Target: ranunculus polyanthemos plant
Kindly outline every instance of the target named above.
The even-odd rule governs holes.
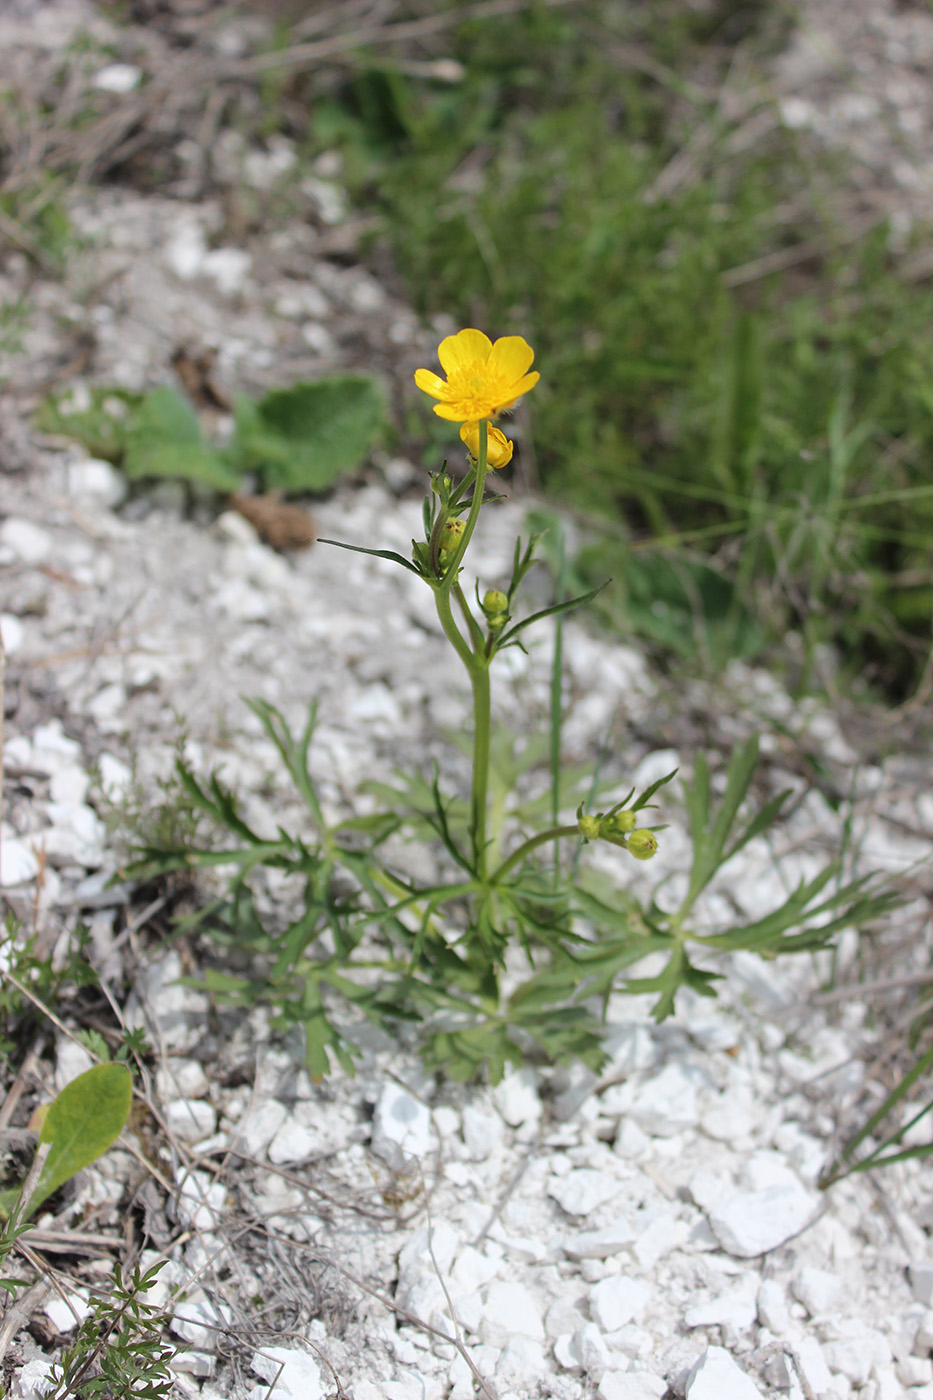
[[[249,976],[211,968],[202,979],[217,996],[240,1004],[269,1003],[279,1026],[303,1025],[311,1075],[324,1076],[333,1055],[349,1071],[356,1051],[353,1026],[363,1018],[392,1031],[405,1020],[420,1022],[422,1050],[428,1067],[463,1080],[485,1071],[493,1081],[528,1056],[601,1064],[601,1022],[612,991],[653,992],[657,1018],[670,1015],[682,986],[708,996],[719,972],[691,961],[690,944],[710,962],[717,953],[749,948],[765,956],[822,948],[838,929],[878,915],[892,898],[865,880],[841,882],[835,864],[795,888],[779,908],[716,933],[699,933],[689,922],[696,902],[719,868],[780,815],[786,792],[740,820],[756,763],[757,741],[735,750],[718,804],[711,799],[709,768],[701,754],[683,792],[694,847],[686,891],[675,913],[636,899],[622,887],[625,856],[646,862],[656,853],[658,828],[643,821],[652,799],[673,774],[597,813],[585,810],[598,795],[599,784],[551,765],[552,798],[543,811],[563,811],[573,790],[586,794],[573,819],[540,824],[541,802],[522,800],[513,789],[521,768],[505,736],[493,734],[490,675],[495,659],[532,625],[587,603],[592,593],[522,616],[518,592],[534,560],[537,537],[516,541],[509,580],[494,580],[473,605],[461,586],[461,568],[483,510],[487,472],[510,462],[514,445],[493,421],[539,382],[531,347],[518,335],[491,342],[480,330],[466,329],[443,340],[437,353],[446,377],[419,368],[415,384],[435,400],[434,413],[459,427],[470,461],[463,477],[434,471],[412,555],[328,540],[412,571],[432,592],[443,633],[469,678],[472,695],[470,795],[442,793],[438,775],[410,774],[396,786],[368,785],[386,804],[376,814],[327,822],[308,754],[316,721],[313,703],[302,735],[292,734],[280,712],[264,702],[251,702],[307,807],[312,830],[264,836],[253,830],[216,772],[205,783],[183,761],[177,768],[187,802],[236,839],[207,849],[148,844],[129,873],[152,875],[185,866],[235,866],[227,892],[193,920],[219,940],[248,948],[258,956]],[[400,830],[433,844],[438,880],[427,885],[399,872],[382,853],[386,840]],[[254,878],[263,865],[303,879],[303,900],[293,917],[270,917],[256,897]],[[579,848],[595,840],[619,849],[619,882],[589,870]]]

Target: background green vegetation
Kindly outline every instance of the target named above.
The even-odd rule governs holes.
[[[513,15],[469,20],[447,29],[433,52],[462,65],[460,81],[441,83],[374,54],[310,110],[309,146],[342,149],[354,199],[381,214],[382,235],[418,309],[501,333],[520,330],[535,347],[544,378],[519,421],[525,467],[551,497],[579,510],[591,528],[572,583],[583,588],[611,573],[615,581],[601,603],[614,626],[633,626],[661,649],[718,670],[731,657],[784,656],[792,685],[822,683],[820,644],[831,643],[847,672],[898,698],[914,689],[930,650],[933,491],[928,476],[933,434],[933,289],[906,277],[892,252],[888,225],[854,206],[845,163],[783,125],[762,65],[787,39],[792,19],[783,6],[722,0],[707,7],[585,0],[566,7],[530,6]]]

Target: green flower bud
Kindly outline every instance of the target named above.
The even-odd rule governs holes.
[[[632,831],[627,840],[626,848],[636,859],[643,860],[649,859],[657,853],[658,843],[654,834],[648,829],[640,828]]]
[[[607,839],[617,836],[626,836],[636,828],[637,822],[636,814],[628,810],[623,810],[607,816],[603,821],[601,834]]]
[[[600,832],[600,819],[592,815],[581,815],[578,820],[578,829],[580,833],[586,840],[591,841],[598,839]]]
[[[438,541],[440,550],[452,552],[456,550],[466,528],[466,522],[458,518],[451,518],[446,521],[441,530]]]
[[[423,571],[427,571],[429,567],[430,555],[429,546],[426,541],[418,541],[412,540],[412,562]]]
[[[508,599],[506,594],[499,590],[492,589],[487,591],[482,600],[482,609],[488,619],[508,612]]]

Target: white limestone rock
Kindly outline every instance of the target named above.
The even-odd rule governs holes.
[[[794,1185],[774,1186],[763,1190],[738,1193],[707,1211],[707,1218],[714,1234],[724,1251],[740,1258],[754,1258],[774,1250],[804,1229],[815,1217],[821,1206],[820,1198],[797,1181]]]
[[[640,1316],[647,1306],[652,1296],[652,1289],[642,1281],[619,1276],[604,1279],[593,1286],[589,1294],[589,1306],[593,1318],[605,1333],[616,1331]]]
[[[580,1168],[571,1171],[564,1177],[553,1176],[548,1179],[547,1194],[555,1200],[567,1214],[581,1216],[589,1215],[619,1194],[623,1184],[621,1180],[607,1173],[592,1168]]]
[[[9,613],[0,613],[0,635],[7,656],[11,656],[20,650],[25,639],[25,628],[19,617]]]
[[[757,1315],[757,1303],[753,1292],[744,1287],[723,1293],[687,1309],[684,1315],[685,1325],[689,1328],[719,1325],[731,1328],[738,1332],[746,1331],[754,1325]]]
[[[268,1144],[267,1154],[270,1162],[277,1165],[299,1162],[310,1156],[321,1147],[320,1135],[297,1120],[294,1115],[289,1113]]]
[[[51,825],[42,835],[42,840],[47,856],[54,861],[72,862],[88,869],[98,869],[103,862],[104,854],[105,828],[95,812],[83,803],[71,801],[48,802],[46,809]]]
[[[933,1261],[916,1261],[908,1265],[907,1274],[913,1296],[920,1303],[927,1307],[933,1306]]]
[[[488,1287],[479,1334],[484,1343],[503,1348],[514,1335],[519,1334],[538,1342],[546,1340],[541,1303],[528,1287],[519,1282],[496,1280]]]
[[[646,1371],[623,1371],[615,1370],[606,1372],[601,1379],[597,1389],[598,1400],[661,1400],[667,1390],[667,1382]]]
[[[200,1142],[214,1133],[217,1125],[216,1114],[212,1106],[202,1099],[178,1098],[167,1103],[164,1110],[167,1127],[172,1135],[181,1141],[193,1143]]]
[[[693,1369],[686,1383],[685,1394],[687,1400],[763,1400],[763,1394],[723,1347],[711,1346]]]
[[[632,1252],[644,1271],[650,1272],[658,1262],[681,1244],[688,1233],[686,1222],[678,1220],[673,1214],[665,1211],[656,1212],[649,1210],[638,1215],[633,1223],[637,1235]],[[639,1228],[644,1217],[648,1218],[643,1228]]]
[[[890,1365],[892,1358],[890,1348],[884,1336],[872,1328],[863,1327],[854,1335],[824,1342],[822,1346],[823,1355],[831,1371],[840,1373],[848,1378],[856,1387],[865,1385],[871,1376],[873,1366]]]
[[[515,1387],[526,1393],[525,1388],[533,1385],[536,1379],[543,1379],[549,1374],[550,1368],[542,1343],[526,1335],[518,1334],[509,1338],[503,1349],[496,1368],[496,1381],[502,1386]]]
[[[136,65],[123,62],[114,62],[105,65],[94,74],[91,85],[98,90],[121,95],[127,94],[135,90],[139,85],[143,76],[142,69]]]
[[[772,1332],[779,1336],[787,1332],[791,1324],[787,1304],[786,1291],[777,1279],[765,1279],[760,1283],[757,1299],[758,1320]]]
[[[607,1370],[618,1369],[618,1358],[611,1353],[598,1327],[593,1322],[583,1324],[573,1336],[572,1353],[589,1380],[597,1384]]]
[[[470,1244],[459,1251],[450,1274],[452,1292],[462,1294],[472,1293],[479,1290],[494,1279],[500,1271],[500,1260],[480,1251]]]
[[[44,1306],[43,1311],[58,1331],[64,1335],[77,1327],[92,1311],[86,1292],[79,1290],[67,1293],[63,1296],[53,1296]]]
[[[222,1182],[214,1180],[208,1172],[197,1169],[183,1172],[178,1191],[178,1213],[184,1224],[194,1229],[209,1232],[218,1228],[226,1202],[226,1188]]]
[[[12,1394],[15,1400],[42,1400],[50,1394],[53,1388],[51,1377],[52,1369],[52,1361],[41,1355],[32,1358],[21,1367],[13,1380],[13,1389]]]
[[[256,1104],[241,1118],[231,1136],[231,1149],[248,1157],[262,1159],[268,1146],[284,1123],[288,1115],[285,1105],[273,1099]]]
[[[831,1373],[819,1342],[813,1335],[794,1339],[792,1350],[794,1361],[801,1378],[810,1388],[813,1393],[818,1396],[828,1389],[832,1380]]]
[[[694,1067],[674,1063],[668,1065],[657,1075],[644,1082],[628,1112],[628,1116],[650,1137],[669,1137],[696,1124],[699,1115],[698,1090],[706,1081],[706,1077]]]
[[[506,1123],[515,1128],[537,1124],[543,1110],[538,1092],[536,1075],[532,1069],[527,1067],[507,1073],[491,1093],[496,1107]]]
[[[4,831],[0,839],[0,886],[10,888],[29,883],[39,875],[40,863],[33,849],[23,841],[8,837]]]
[[[267,1384],[256,1388],[263,1400],[322,1400],[325,1393],[318,1364],[308,1351],[277,1346],[264,1346],[251,1360],[251,1370]]]
[[[473,1161],[486,1161],[494,1156],[501,1146],[504,1132],[503,1120],[498,1115],[484,1111],[471,1105],[466,1105],[462,1115],[462,1130],[468,1158]]]
[[[372,1144],[372,1153],[393,1165],[408,1158],[424,1159],[433,1149],[435,1144],[429,1107],[400,1085],[390,1080],[383,1086],[374,1113]]]
[[[200,1099],[208,1093],[209,1081],[203,1066],[199,1061],[186,1057],[167,1057],[163,1065],[157,1069],[155,1079],[157,1092],[162,1102],[178,1098],[193,1099]]]
[[[232,1317],[230,1309],[224,1304],[214,1302],[202,1295],[187,1298],[179,1304],[170,1323],[170,1330],[200,1351],[211,1353],[216,1350],[225,1328],[229,1327]]]
[[[28,519],[10,515],[0,525],[0,559],[33,565],[45,562],[52,555],[54,546],[52,537],[48,532]]]
[[[57,1043],[56,1049],[55,1088],[59,1092],[80,1075],[92,1068],[95,1062],[86,1048],[69,1037],[62,1035]]]
[[[581,1232],[566,1237],[563,1242],[563,1249],[568,1258],[577,1260],[590,1259],[605,1259],[617,1254],[633,1243],[636,1237],[634,1229],[625,1221],[621,1219],[601,1229]]]
[[[159,1039],[167,1051],[182,1055],[191,1050],[202,1037],[209,1008],[208,997],[197,989],[183,985],[180,980],[184,974],[179,954],[171,949],[144,970],[137,979],[134,992],[127,1004],[126,1015],[129,1025],[148,1027],[151,1019],[158,1027]]]
[[[816,1317],[830,1312],[841,1299],[844,1287],[843,1281],[838,1275],[825,1270],[805,1265],[792,1281],[792,1291],[795,1298],[804,1306],[811,1317]]]
[[[110,462],[92,458],[69,462],[67,473],[67,484],[70,495],[86,507],[112,510],[121,504],[127,495],[128,486],[126,478],[117,471]]]

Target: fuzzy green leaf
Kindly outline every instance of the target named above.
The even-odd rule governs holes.
[[[164,385],[147,394],[133,413],[127,433],[123,468],[131,479],[156,478],[182,478],[221,491],[234,490],[239,483],[240,475],[220,452],[203,443],[196,411],[180,392]]]
[[[360,467],[383,423],[385,411],[384,392],[376,379],[360,375],[341,375],[275,390],[256,403],[241,397],[236,404],[236,449],[244,469],[260,471],[266,488],[290,491],[325,491],[340,477]]]
[[[50,1143],[50,1150],[28,1208],[29,1215],[62,1184],[105,1153],[117,1139],[128,1118],[132,1099],[132,1077],[128,1068],[120,1064],[97,1065],[71,1081],[48,1107],[39,1134],[39,1145]],[[19,1189],[0,1192],[0,1214],[8,1215],[18,1199]]]

